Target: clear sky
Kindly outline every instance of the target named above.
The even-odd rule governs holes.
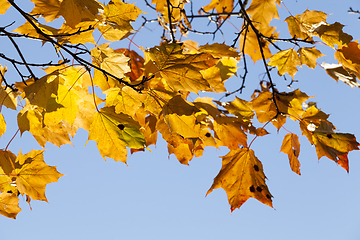
[[[309,144],[304,136],[300,137],[301,148],[300,159],[302,176],[293,173],[289,166],[287,155],[279,151],[285,131],[277,132],[270,124],[267,129],[271,134],[256,140],[252,146],[256,156],[263,163],[269,189],[273,196],[273,209],[253,199],[248,200],[243,206],[231,213],[224,189],[217,189],[204,197],[221,167],[221,160],[218,156],[226,155],[228,150],[224,148],[219,149],[207,148],[203,157],[193,159],[189,166],[181,165],[174,156],[168,156],[165,142],[159,139],[157,147],[150,147],[152,152],[137,153],[129,156],[128,165],[110,160],[104,162],[93,141],[84,146],[88,136],[86,131],[80,130],[74,139],[73,146],[65,145],[60,148],[46,144],[45,161],[50,165],[57,166],[59,172],[65,174],[58,182],[47,185],[46,195],[49,202],[32,201],[30,210],[24,199],[19,201],[22,209],[15,220],[0,216],[0,239],[35,239],[39,240],[78,239],[120,239],[141,240],[145,239],[168,240],[259,239],[293,240],[316,239],[336,240],[341,239],[360,240],[360,207],[358,203],[360,196],[359,188],[360,178],[360,151],[354,151],[349,154],[350,174],[325,157],[318,161],[315,148]],[[336,126],[338,131],[353,133],[360,142],[359,111],[360,90],[351,88],[341,82],[337,83],[318,66],[314,71],[304,66],[294,77],[298,82],[292,87],[299,88],[313,98],[319,108],[331,115],[329,120]],[[338,21],[345,25],[344,30],[358,40],[360,24],[356,15],[347,14],[349,7],[360,10],[360,3],[356,0],[298,1],[284,0],[286,5],[293,15],[300,14],[307,9],[328,12],[328,24]],[[154,24],[143,30],[146,34],[135,36],[134,41],[138,46],[149,47],[159,44],[160,27]],[[244,93],[238,97],[248,99],[265,70],[261,64],[253,65],[249,58],[250,71]],[[16,137],[8,149],[18,154],[20,147],[23,153],[41,148],[29,133],[24,133],[23,137]],[[6,117],[8,128],[7,132],[0,140],[3,149],[16,130],[16,117],[13,111],[3,108],[2,112]],[[22,22],[16,12],[10,10],[5,16],[0,16],[1,27],[15,21]],[[327,55],[317,62],[337,63],[330,48],[323,46],[323,53]],[[25,51],[29,59],[39,63],[38,49],[28,46]],[[286,91],[286,82],[273,71],[273,76],[279,90]],[[297,124],[290,121],[284,126],[300,136]],[[271,23],[279,26],[280,35],[288,28],[285,23],[275,20]],[[0,37],[0,52],[7,53],[6,39]],[[240,85],[239,78],[233,78],[226,84],[228,88]],[[229,34],[237,32],[233,25],[225,24],[225,31]],[[128,47],[129,41],[110,45],[114,48]],[[282,21],[288,14],[284,8],[278,8]],[[200,39],[197,35],[196,40],[204,44],[213,40],[209,37]],[[226,43],[231,45],[234,35],[224,35]],[[141,17],[134,25],[135,30],[142,22]],[[220,35],[214,40],[222,42],[224,38]],[[141,10],[151,12],[140,3]],[[15,73],[12,80],[21,81]],[[54,54],[49,47],[49,60]],[[14,115],[12,120],[7,114]],[[204,5],[209,1],[201,1]],[[238,74],[243,74],[239,68]]]

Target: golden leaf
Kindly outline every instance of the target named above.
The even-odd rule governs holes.
[[[268,63],[269,66],[276,66],[278,70],[279,75],[281,76],[287,73],[293,78],[297,71],[297,66],[302,64],[301,63],[300,58],[295,50],[291,48],[291,49],[284,50],[277,53],[273,55],[270,59]]]
[[[213,125],[213,129],[215,133],[215,138],[221,141],[221,145],[226,146],[231,150],[239,149],[239,145],[246,147],[247,145],[247,136],[244,132],[241,127],[243,122],[238,120],[237,118],[227,117],[219,117],[214,119]]]
[[[279,19],[279,17],[277,9],[276,4],[275,5],[276,0],[253,0],[252,2],[251,0],[251,4],[249,7],[246,11],[250,16],[251,14],[251,20],[254,22],[259,23],[259,29],[267,28],[273,18]]]
[[[106,98],[105,107],[115,106],[115,112],[118,113],[122,113],[126,114],[130,116],[134,116],[135,114],[142,105],[145,99],[145,95],[139,93],[130,87],[126,86],[120,89],[118,88],[111,88],[103,92],[106,94]]]
[[[169,100],[169,101],[163,108],[163,113],[165,121],[168,125],[171,132],[177,133],[185,138],[195,138],[200,136],[200,125],[196,123],[195,113],[199,111],[195,106],[186,100],[182,99],[180,95],[178,95]]]
[[[97,146],[103,158],[108,157],[113,159],[116,161],[121,161],[126,163],[127,153],[126,146],[130,148],[139,149],[143,148],[146,144],[143,134],[139,131],[140,125],[127,115],[123,114],[116,114],[114,107],[105,107],[95,114],[94,119],[89,131],[89,136],[88,141],[92,140],[97,142]]]
[[[175,91],[189,91],[197,93],[199,91],[211,91],[210,85],[203,76],[200,71],[215,65],[218,60],[214,59],[209,53],[191,54],[183,54],[183,45],[175,43],[170,44],[163,42],[159,47],[155,47],[148,50],[147,53],[150,59],[154,61],[157,69],[160,73],[161,77],[165,79],[168,85]]]
[[[61,3],[61,1],[57,0],[31,0],[35,5],[31,13],[30,14],[34,16],[35,15],[39,15],[43,17],[44,17],[46,22],[52,21],[59,17],[60,16],[59,14]]]
[[[0,0],[0,14],[5,14],[7,10],[11,5],[7,0]]]
[[[323,41],[331,47],[335,49],[334,45],[338,45],[338,47],[343,46],[349,44],[353,38],[352,36],[347,34],[342,31],[343,25],[337,22],[333,23],[335,24],[327,25],[323,25],[319,26],[316,30],[316,32],[320,37]]]
[[[43,161],[43,150],[33,150],[27,154],[23,155],[19,152],[16,162],[18,162],[18,158],[22,160],[21,168],[15,168],[12,174],[16,177],[16,185],[19,191],[22,195],[25,194],[34,199],[37,200],[47,201],[45,194],[45,188],[47,184],[53,182],[57,182],[58,180],[63,174],[59,173],[56,168],[48,165]]]
[[[130,23],[136,20],[138,16],[142,11],[133,4],[125,3],[120,0],[112,0],[105,6],[104,11],[102,15],[102,22],[97,27],[102,34],[105,39],[111,41],[118,41],[130,35],[130,31],[134,30]]]
[[[310,68],[315,68],[317,64],[316,62],[317,58],[324,56],[321,52],[314,47],[310,48],[305,47],[303,48],[299,48],[298,52],[300,56],[300,58],[301,64],[305,64]]]
[[[326,73],[331,77],[337,81],[339,80],[343,82],[353,88],[356,87],[360,87],[360,85],[357,81],[356,76],[355,74],[351,73],[351,71],[347,71],[342,65],[343,64],[329,64],[324,62],[320,65],[326,70]]]
[[[360,78],[360,61],[359,57],[360,51],[360,46],[357,41],[353,41],[355,42],[350,42],[347,46],[343,46],[339,47],[335,53],[335,57],[343,67],[345,70],[349,72],[349,75],[354,74],[359,78]]]
[[[206,195],[207,195],[213,191],[213,189],[222,188],[226,191],[229,203],[232,211],[239,207],[251,197],[252,197],[265,204],[272,207],[272,197],[265,182],[265,176],[262,164],[255,156],[253,150],[246,148],[242,148],[240,149],[232,150],[227,155],[222,157],[222,168],[214,180],[214,182]]]
[[[206,12],[208,12],[214,9],[219,13],[227,13],[232,12],[233,8],[233,0],[212,0],[209,4],[203,7],[203,10]]]
[[[2,113],[0,113],[0,138],[6,131],[6,123],[4,117]]]
[[[16,219],[17,214],[21,211],[21,208],[19,206],[19,198],[14,193],[2,192],[0,195],[0,214],[6,216],[6,217]]]
[[[254,111],[252,106],[252,102],[249,102],[244,100],[237,97],[236,97],[234,101],[230,102],[222,102],[214,101],[221,106],[222,106],[230,113],[240,118],[241,119],[250,120],[255,116]]]
[[[94,20],[99,12],[99,11],[103,9],[103,5],[102,5],[98,2],[95,0],[63,0],[61,3],[60,7],[59,12],[58,14],[63,16],[67,24],[68,25],[73,28],[76,28],[76,25],[82,21],[84,19]]]
[[[318,158],[319,160],[323,156],[325,156],[339,164],[347,171],[349,171],[349,167],[348,160],[347,156],[350,151],[355,150],[359,150],[359,144],[356,140],[355,136],[351,134],[345,133],[339,133],[319,131],[315,131],[313,134],[313,142],[314,142]]]
[[[69,43],[74,45],[79,44],[91,43],[95,44],[95,41],[93,35],[94,29],[94,25],[98,23],[95,21],[85,21],[78,23],[74,28],[66,24],[66,22],[61,26],[58,32],[59,35],[71,35],[69,36],[61,36],[57,37],[59,45],[60,44]],[[84,31],[80,33],[77,32],[81,30],[81,31]]]
[[[27,36],[41,39],[45,40],[47,39],[40,34],[39,34],[35,28],[27,21],[24,24],[13,31],[21,34],[27,35]],[[58,33],[58,29],[36,22],[33,21],[33,25],[34,24],[44,33],[50,36],[53,35],[57,35]]]
[[[300,144],[298,139],[299,139],[297,135],[292,133],[287,133],[289,134],[286,134],[282,143],[281,150],[281,152],[283,152],[288,155],[289,161],[292,171],[293,171],[299,175],[301,175],[300,172],[300,163],[298,159],[300,152]]]

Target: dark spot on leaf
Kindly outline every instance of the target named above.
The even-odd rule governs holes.
[[[13,193],[10,189],[9,191],[6,192],[9,193],[11,193],[9,194]]]
[[[327,134],[327,136],[329,139],[333,138],[331,134]]]
[[[250,192],[255,192],[255,187],[252,185],[250,188]]]
[[[122,130],[126,127],[122,124],[120,124],[116,126],[121,130]]]
[[[268,194],[266,194],[266,197],[269,199],[271,199],[271,196]]]
[[[257,187],[256,189],[259,193],[260,191],[261,193],[262,189],[261,187]]]
[[[212,135],[210,133],[206,133],[205,135],[206,137],[210,137]]]
[[[254,167],[255,171],[259,171],[259,167],[256,165],[254,165]]]
[[[16,177],[12,177],[11,181],[12,179],[12,181],[16,181]]]

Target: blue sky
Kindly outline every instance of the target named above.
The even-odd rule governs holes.
[[[73,146],[66,145],[59,148],[50,144],[46,144],[45,160],[49,165],[58,166],[58,171],[66,175],[59,179],[59,183],[48,184],[46,193],[49,203],[36,201],[31,202],[32,212],[24,201],[20,200],[21,211],[16,220],[0,217],[0,239],[100,239],[175,239],[208,239],[272,239],[283,240],[324,239],[331,240],[344,239],[355,240],[360,239],[360,208],[358,204],[360,176],[360,152],[356,151],[350,152],[350,174],[325,157],[318,161],[315,149],[298,130],[297,124],[289,121],[285,127],[299,135],[301,146],[300,160],[301,164],[301,177],[292,172],[289,166],[287,155],[280,153],[280,148],[285,131],[281,129],[278,134],[273,126],[266,128],[271,134],[256,140],[252,146],[258,159],[262,161],[267,179],[267,184],[273,196],[273,209],[253,199],[248,200],[242,207],[231,213],[225,192],[221,188],[204,197],[221,167],[221,160],[218,156],[226,155],[228,149],[206,149],[203,157],[193,159],[188,166],[181,165],[174,156],[168,156],[165,142],[160,139],[157,146],[148,151],[129,156],[128,167],[122,163],[117,163],[112,160],[104,161],[97,150],[95,142],[90,142],[84,147],[87,137],[87,132],[82,130],[74,137]],[[329,120],[336,126],[338,131],[353,133],[360,139],[360,131],[358,124],[360,116],[358,103],[360,99],[359,89],[352,89],[341,82],[337,83],[332,79],[319,66],[313,71],[304,66],[294,77],[300,82],[292,87],[299,88],[313,98],[324,112],[332,115]],[[328,24],[338,21],[345,25],[344,31],[359,39],[359,22],[356,15],[346,13],[350,6],[360,10],[359,1],[331,1],[289,0],[284,2],[293,15],[300,14],[307,9],[328,12]],[[263,66],[257,64],[253,65],[249,58],[250,73],[247,78],[247,84],[243,94],[238,96],[245,99],[249,98],[264,72]],[[135,36],[134,41],[138,46],[149,47],[160,44],[157,33],[161,30],[154,24],[143,30],[145,34]],[[32,149],[42,149],[28,132],[21,137],[17,136],[8,149],[17,154],[20,148],[24,154]],[[13,111],[2,108],[9,128],[0,141],[4,148],[16,130],[16,116]],[[325,46],[320,48],[327,56],[320,58],[318,62],[336,63],[331,48]],[[21,22],[15,11],[11,11],[5,16],[0,16],[1,27],[15,20]],[[37,49],[29,46],[24,50],[29,59],[39,63]],[[231,45],[235,30],[231,24],[225,26],[225,41]],[[286,82],[273,71],[273,78],[279,90],[286,91]],[[288,28],[282,21],[274,20],[272,24],[278,26],[281,35]],[[233,78],[226,83],[228,88],[239,86],[239,78]],[[5,39],[0,37],[0,52],[7,53]],[[204,44],[212,41],[210,37],[200,38],[196,35],[195,40]],[[113,44],[112,48],[127,47],[129,42],[125,39],[122,43]],[[284,8],[280,8],[279,12],[282,20],[288,16]],[[19,81],[18,76],[9,72],[8,79]],[[218,36],[215,41],[223,42],[223,36]],[[49,49],[50,54],[44,58],[51,58],[54,52]],[[143,5],[139,5],[143,11],[149,11]],[[138,26],[142,23],[141,19],[133,25]],[[238,74],[242,74],[240,68]]]

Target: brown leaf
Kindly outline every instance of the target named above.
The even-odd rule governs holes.
[[[281,151],[288,155],[289,161],[292,171],[293,171],[299,175],[301,175],[300,172],[300,163],[298,159],[300,152],[300,144],[298,139],[299,139],[297,135],[292,133],[287,133],[289,134],[285,135],[283,142],[282,141]]]

